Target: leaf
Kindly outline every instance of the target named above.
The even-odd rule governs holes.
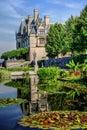
[[[4,107],[8,105],[10,105],[21,104],[28,101],[26,99],[16,98],[3,98],[5,99],[0,99],[0,107]]]
[[[87,121],[82,122],[82,117],[84,116],[82,115],[87,116],[87,113],[85,112],[71,111],[72,112],[66,111],[56,111],[54,112],[47,112],[39,113],[34,115],[28,116],[27,115],[26,120],[25,119],[24,121],[25,117],[21,120],[19,122],[20,125],[24,124],[22,125],[26,126],[26,125],[30,127],[31,127],[35,128],[34,127],[38,128],[42,128],[46,129],[47,128],[52,129],[52,128],[57,130],[58,129],[64,130],[65,129],[70,130],[69,128],[75,129],[79,128],[83,128],[84,125],[84,127],[87,126]],[[28,123],[28,120],[27,119],[32,120],[32,123]],[[71,119],[67,117],[72,116],[72,119],[70,120]],[[59,119],[60,116],[60,120],[55,120],[58,118]],[[49,119],[50,115],[52,119]],[[26,122],[27,120],[27,124]]]

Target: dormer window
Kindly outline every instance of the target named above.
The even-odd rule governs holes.
[[[43,29],[39,29],[38,32],[38,34],[45,34],[45,30]]]

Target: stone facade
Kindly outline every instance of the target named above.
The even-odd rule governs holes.
[[[43,59],[43,57],[46,57],[45,46],[46,42],[46,38],[50,25],[50,20],[49,16],[44,16],[44,20],[43,20],[39,17],[39,13],[37,9],[34,9],[34,16],[29,15],[28,17],[24,18],[21,22],[18,32],[16,32],[16,47],[17,49],[20,48],[28,47],[30,49],[29,54],[29,60],[31,61],[35,60],[35,58],[36,56],[38,61],[39,60]]]

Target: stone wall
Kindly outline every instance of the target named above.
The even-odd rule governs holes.
[[[20,67],[20,65],[24,62],[20,60],[8,60],[6,61],[5,62],[5,67],[8,68],[15,68]]]
[[[45,57],[46,57],[47,54],[45,50],[45,47],[33,47],[35,48],[30,48],[30,61],[36,60],[35,59],[36,56],[37,58],[37,60],[41,60]]]

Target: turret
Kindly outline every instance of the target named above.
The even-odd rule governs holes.
[[[46,26],[50,24],[50,17],[48,16],[44,16],[44,21]]]
[[[38,10],[36,9],[34,9],[34,18],[35,22],[38,16]]]

